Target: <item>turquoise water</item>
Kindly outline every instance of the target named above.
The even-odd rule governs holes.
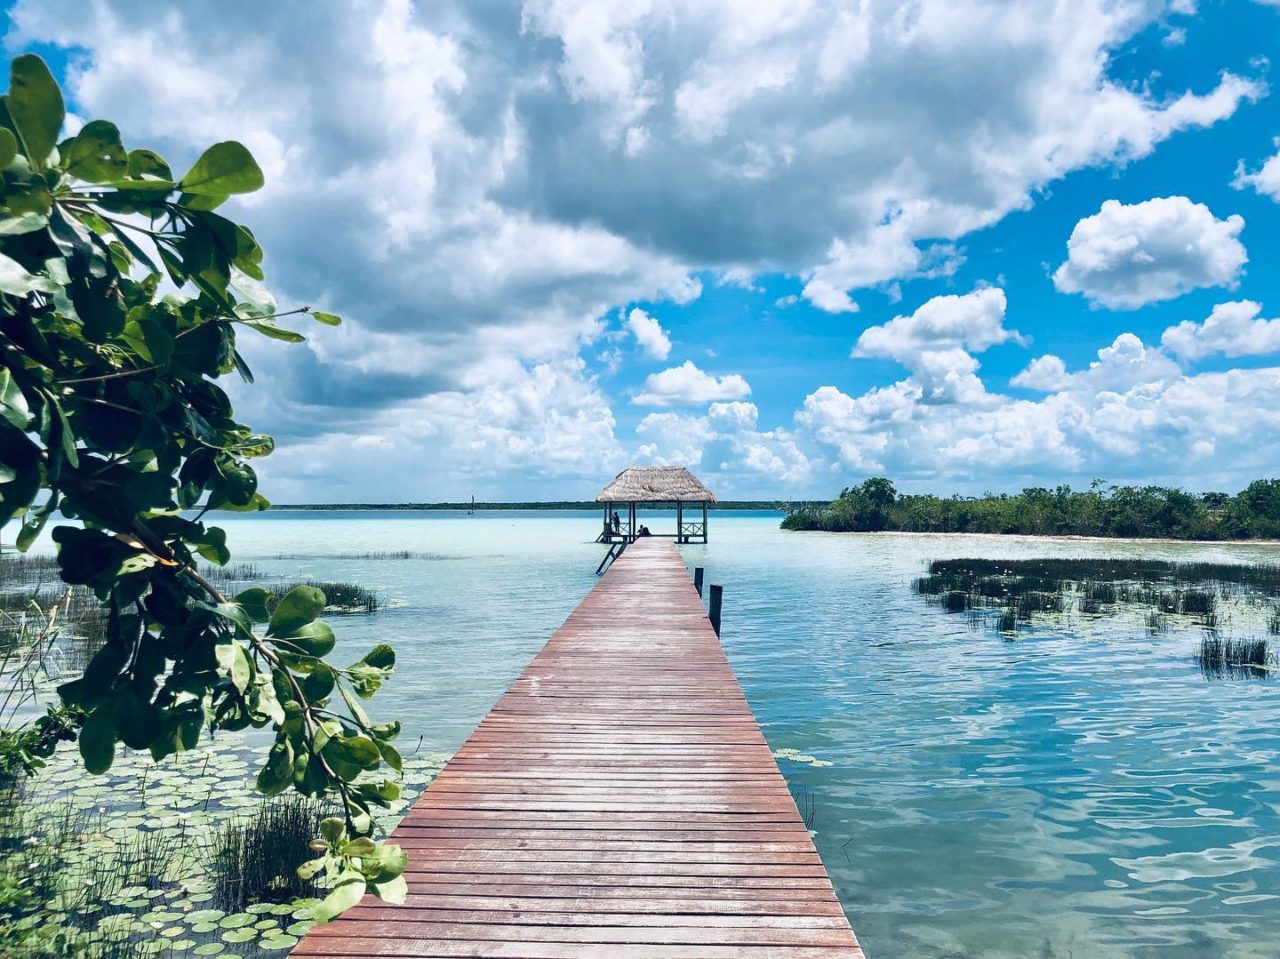
[[[725,586],[724,645],[768,740],[776,750],[793,749],[819,762],[779,760],[790,782],[812,800],[817,843],[851,919],[872,958],[917,957],[1204,959],[1280,956],[1280,682],[1205,682],[1192,656],[1201,633],[1190,629],[1151,637],[1135,622],[1082,635],[1054,626],[1029,631],[1014,643],[922,602],[909,588],[928,560],[952,557],[1129,556],[1280,563],[1280,547],[1134,543],[992,537],[784,533],[775,514],[713,514],[710,545],[683,547],[684,556]],[[379,696],[377,715],[404,719],[406,745],[420,737],[433,749],[454,749],[595,581],[597,515],[580,513],[500,513],[488,514],[289,512],[223,519],[237,561],[252,561],[272,574],[350,579],[378,589],[391,606],[373,616],[344,618],[335,626],[352,651],[385,638],[400,651],[396,679]],[[409,560],[338,559],[339,555],[393,549],[425,554]],[[666,517],[650,517],[655,532],[674,524]]]

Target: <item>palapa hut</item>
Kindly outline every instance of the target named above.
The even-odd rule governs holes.
[[[664,466],[660,467],[630,467],[624,470],[595,497],[596,502],[604,505],[604,527],[598,541],[625,544],[633,542],[638,533],[636,518],[637,506],[675,504],[677,516],[676,532],[672,534],[656,533],[651,535],[675,536],[677,543],[707,543],[707,506],[717,501],[715,495],[685,468]],[[614,525],[612,514],[622,503],[627,506],[626,513],[619,516],[619,522]],[[700,507],[700,519],[696,510],[689,511],[694,519],[686,520],[686,505]]]

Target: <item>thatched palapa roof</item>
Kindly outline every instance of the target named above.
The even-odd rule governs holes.
[[[684,467],[665,467],[630,467],[624,470],[596,496],[596,502],[716,502],[716,496]]]

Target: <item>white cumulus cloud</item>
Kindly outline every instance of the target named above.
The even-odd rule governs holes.
[[[1094,304],[1117,309],[1134,309],[1149,303],[1171,299],[1196,288],[1235,285],[1248,256],[1238,237],[1244,226],[1243,218],[1234,214],[1220,221],[1206,206],[1182,196],[1170,196],[1127,205],[1115,200],[1106,200],[1097,214],[1079,220],[1068,241],[1068,258],[1052,275],[1057,290],[1082,294]]]
[[[719,401],[744,399],[752,392],[747,381],[740,374],[713,375],[702,370],[691,361],[686,361],[682,365],[649,375],[644,382],[643,391],[634,397],[633,403],[644,406],[659,406],[696,405]]]
[[[1251,188],[1274,200],[1280,201],[1280,151],[1265,160],[1258,170],[1248,173],[1243,160],[1238,163],[1232,185],[1237,189]],[[1280,139],[1275,145],[1280,146]]]
[[[789,490],[804,486],[811,478],[813,464],[799,446],[794,432],[783,429],[758,430],[758,408],[750,402],[713,402],[704,415],[688,415],[671,412],[649,413],[638,426],[637,434],[644,442],[640,450],[642,457],[655,464],[698,466],[700,475],[722,495],[739,489],[757,490],[763,487],[783,496]]]
[[[243,341],[260,373],[257,386],[234,397],[245,417],[282,441],[266,469],[291,497],[341,498],[354,488],[389,499],[419,497],[424,482],[455,483],[462,495],[477,477],[506,477],[514,496],[557,468],[569,477],[617,453],[609,398],[579,365],[581,355],[615,357],[601,341],[623,306],[693,301],[707,276],[748,284],[759,275],[785,273],[798,278],[809,301],[829,311],[854,311],[857,289],[952,273],[964,257],[963,237],[1032,205],[1040,190],[1074,171],[1143,158],[1179,131],[1215,125],[1264,93],[1262,81],[1226,72],[1194,88],[1150,89],[1111,73],[1115,55],[1148,30],[1189,12],[1184,0],[920,0],[910,3],[617,0],[532,0],[504,3],[314,0],[301,20],[295,5],[245,0],[191,0],[156,10],[131,0],[16,0],[8,10],[9,49],[60,49],[71,110],[119,122],[130,146],[154,146],[182,170],[211,141],[242,139],[267,171],[267,188],[225,208],[251,225],[268,251],[268,281],[283,305],[310,303],[345,315],[342,328],[314,330],[307,344],[286,352]],[[971,338],[920,350],[904,382],[855,400],[859,416],[912,418],[926,407],[1000,404],[982,388]],[[690,364],[662,372],[640,394],[655,405],[743,401],[751,389],[740,375],[713,376]],[[794,458],[778,438],[709,447],[788,471]],[[358,439],[380,466],[372,471],[342,452]],[[559,456],[540,422],[563,429],[565,453]],[[406,431],[405,418],[420,417],[433,442]]]
[[[979,352],[1009,340],[1020,341],[1020,334],[1004,327],[1007,301],[1004,291],[998,288],[981,288],[967,294],[936,296],[924,303],[913,314],[896,316],[887,323],[869,328],[861,334],[853,351],[853,356],[892,358],[911,367],[925,353],[956,348]]]
[[[1280,352],[1280,319],[1260,319],[1262,308],[1258,302],[1244,300],[1215,305],[1208,318],[1199,323],[1187,320],[1165,330],[1162,336],[1162,344],[1175,353],[1189,360],[1197,360],[1217,352],[1232,357]]]
[[[626,327],[631,333],[644,353],[653,359],[666,360],[670,353],[672,346],[669,336],[658,321],[640,308],[633,308],[629,313],[626,320]]]

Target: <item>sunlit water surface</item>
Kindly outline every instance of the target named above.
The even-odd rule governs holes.
[[[1011,642],[921,601],[909,588],[928,560],[955,557],[1124,556],[1280,563],[1280,547],[1132,543],[980,536],[802,534],[779,531],[777,514],[712,514],[710,545],[683,547],[685,559],[725,586],[724,645],[770,744],[832,764],[779,760],[792,786],[813,798],[817,843],[848,914],[873,959],[901,957],[1134,957],[1275,957],[1280,955],[1280,681],[1206,682],[1192,658],[1199,635],[1194,629],[1152,637],[1133,624],[1078,633],[1044,625]],[[421,736],[430,748],[454,750],[595,581],[597,517],[586,513],[285,512],[223,519],[237,561],[252,561],[270,574],[351,580],[377,589],[389,606],[374,616],[348,617],[334,625],[353,650],[385,638],[400,652],[396,679],[378,696],[376,715],[404,719],[406,748]],[[424,555],[406,560],[336,558],[343,554],[398,550]]]

